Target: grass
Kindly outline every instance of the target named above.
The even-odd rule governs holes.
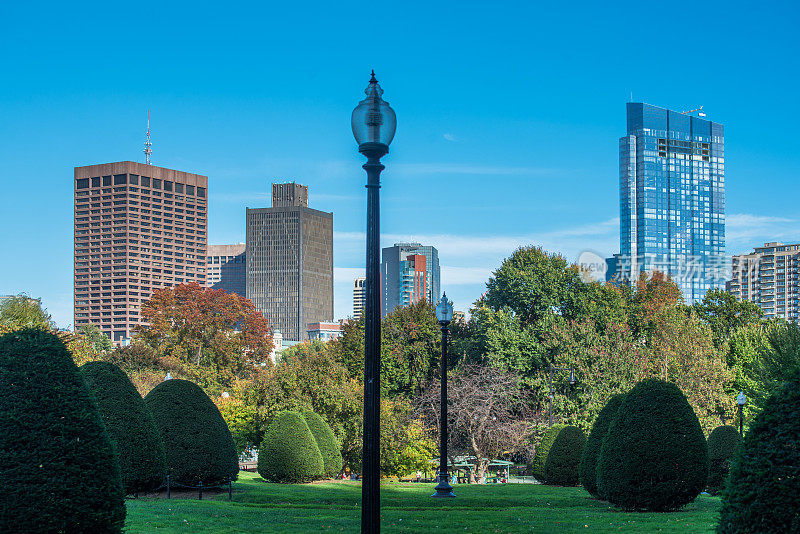
[[[445,500],[432,499],[433,484],[389,483],[381,487],[383,532],[573,532],[679,533],[712,531],[717,519],[719,498],[702,495],[681,511],[669,513],[632,513],[621,511],[593,498],[581,488],[563,488],[527,484],[459,485],[454,488],[457,498]],[[179,499],[128,500],[127,533],[174,532],[188,533],[223,532],[358,532],[360,528],[360,482],[347,482],[293,485],[268,484],[255,474],[242,472],[234,487],[233,503],[227,501],[227,494],[205,495],[203,501]]]

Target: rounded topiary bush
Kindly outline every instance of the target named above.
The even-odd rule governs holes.
[[[796,374],[767,399],[762,410],[753,421],[734,457],[726,486],[722,493],[722,505],[718,532],[728,534],[778,532],[800,532],[800,418],[800,374]]]
[[[624,394],[619,394],[610,398],[607,403],[599,413],[593,425],[586,442],[581,459],[580,468],[580,477],[583,487],[592,495],[596,497],[601,497],[598,492],[596,475],[597,471],[597,462],[600,452],[602,441],[606,434],[613,418],[624,399]]]
[[[65,345],[56,335],[40,329],[27,329],[0,335],[0,488],[0,532],[122,532],[126,514],[118,461],[96,405]]]
[[[535,478],[541,482],[544,482],[545,476],[544,470],[548,454],[553,443],[560,432],[566,425],[562,424],[556,424],[546,430],[542,436],[538,445],[536,448],[534,457],[530,465],[530,471]]]
[[[735,453],[739,443],[739,435],[737,429],[732,426],[720,426],[713,430],[708,439],[709,468],[709,472],[707,484],[707,490],[710,494],[715,495],[723,488],[730,469],[730,463]]]
[[[271,422],[266,431],[259,450],[257,471],[265,479],[272,482],[289,483],[297,483],[308,482],[322,477],[324,470],[324,461],[313,435],[303,415],[293,411],[284,411],[276,415]]]
[[[576,486],[579,482],[579,466],[586,439],[585,435],[582,430],[575,426],[565,426],[558,434],[551,446],[546,458],[544,468],[544,482],[549,485],[568,486]]]
[[[213,485],[227,482],[229,476],[234,479],[238,476],[238,458],[231,434],[217,407],[199,386],[189,381],[177,379],[163,381],[147,394],[144,400],[152,414],[164,445],[167,468],[171,475],[171,480],[185,485],[196,485],[201,482],[205,485]]]
[[[86,363],[79,368],[86,384],[93,395],[109,435],[116,448],[120,464],[123,487],[128,494],[153,489],[162,484],[166,473],[164,446],[151,414],[135,387],[125,373],[112,363],[98,361]]]
[[[339,443],[329,425],[317,414],[311,411],[304,411],[302,413],[314,437],[322,457],[324,466],[322,475],[326,478],[334,478],[341,472],[343,465],[343,460]]]
[[[697,417],[684,395],[675,384],[648,378],[640,382],[629,392],[614,416],[602,444],[597,469],[598,492],[608,501],[625,509],[657,511],[675,510],[694,500],[705,487],[708,469],[707,444]]]

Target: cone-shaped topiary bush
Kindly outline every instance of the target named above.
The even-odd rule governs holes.
[[[722,492],[722,506],[718,531],[725,534],[783,532],[800,532],[800,428],[800,374],[795,374],[792,378],[774,392],[765,403],[763,409],[755,418],[734,457],[729,477],[725,488]]]
[[[274,417],[266,431],[259,450],[257,471],[265,479],[272,482],[287,483],[298,483],[307,482],[323,477],[324,465],[322,456],[312,433],[305,419],[301,413],[290,411],[284,411],[279,413]]]
[[[720,426],[713,430],[708,439],[709,468],[709,472],[707,484],[707,490],[710,494],[715,495],[723,488],[730,469],[730,463],[735,453],[739,443],[739,437],[738,430],[732,426]]]
[[[40,329],[27,329],[0,335],[0,488],[0,532],[122,532],[126,514],[118,461],[96,405],[66,347],[56,335]]]
[[[334,478],[341,472],[343,465],[343,460],[339,444],[329,425],[317,414],[311,411],[303,411],[302,413],[314,437],[323,460],[324,468],[323,476],[326,478]]]
[[[568,486],[576,486],[579,482],[579,466],[586,439],[582,430],[575,426],[565,426],[558,434],[551,446],[546,458],[544,468],[544,482],[549,485]]]
[[[597,470],[598,492],[611,503],[626,509],[657,511],[675,510],[694,500],[705,487],[708,469],[707,444],[697,417],[684,395],[675,384],[648,378],[640,382],[628,393],[613,419],[602,444]]]
[[[166,455],[166,465],[171,475],[171,480],[185,485],[197,485],[201,480],[204,486],[225,483],[229,477],[236,479],[238,472],[238,458],[231,434],[217,407],[199,386],[189,381],[171,378],[162,382],[150,391],[144,400],[151,412],[162,439]]]
[[[624,399],[624,394],[619,394],[610,398],[606,405],[599,413],[593,425],[585,445],[582,456],[580,466],[580,476],[583,487],[592,495],[596,497],[603,498],[598,494],[597,487],[596,469],[602,441],[607,432],[612,420],[618,409]]]
[[[533,476],[540,482],[544,482],[545,477],[544,468],[550,448],[560,432],[566,425],[560,424],[556,424],[546,430],[542,436],[538,446],[536,448],[534,457],[530,465],[530,469]]]
[[[128,377],[120,368],[111,363],[97,361],[87,363],[79,368],[87,386],[96,399],[98,408],[110,437],[116,448],[120,464],[123,486],[127,494],[153,489],[162,484],[166,475],[164,446],[151,414],[137,390]]]

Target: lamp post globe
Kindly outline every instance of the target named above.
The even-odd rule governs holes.
[[[380,433],[380,348],[381,332],[379,250],[380,224],[379,195],[381,171],[385,169],[380,160],[387,152],[396,130],[396,116],[389,104],[381,98],[384,91],[380,87],[373,71],[365,92],[367,97],[357,105],[351,116],[351,127],[361,153],[368,158],[363,167],[367,174],[367,220],[365,302],[364,307],[364,343],[365,349],[362,478],[362,533],[378,533],[380,529],[380,466],[379,455]]]
[[[448,326],[453,316],[453,302],[448,300],[444,292],[434,311],[441,328],[442,337],[441,339],[442,349],[440,373],[441,380],[440,403],[440,450],[438,483],[431,497],[444,498],[456,497],[449,482],[450,477],[448,467],[447,440],[448,431],[447,396],[447,354]]]

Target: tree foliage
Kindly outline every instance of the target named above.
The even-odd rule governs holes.
[[[760,307],[755,303],[745,300],[740,301],[732,294],[722,289],[712,289],[706,293],[702,300],[694,303],[692,307],[700,320],[704,322],[711,328],[715,345],[720,348],[724,342],[728,340],[736,330],[751,324],[761,324],[763,313]]]
[[[675,510],[694,500],[705,487],[708,468],[707,444],[698,419],[681,390],[674,384],[654,379],[646,379],[639,383],[628,393],[614,416],[602,444],[597,467],[597,482],[599,494],[612,503],[625,509],[657,511]]]
[[[730,464],[733,457],[739,444],[739,434],[736,428],[731,426],[721,426],[713,430],[708,439],[709,463],[709,473],[707,485],[707,491],[713,495],[717,494],[723,487],[730,470]]]
[[[166,464],[175,482],[196,486],[201,480],[204,485],[220,484],[238,476],[238,458],[232,436],[217,407],[198,385],[186,380],[173,379],[164,381],[154,388],[144,399],[153,416],[163,441],[166,455]]]
[[[549,452],[552,446],[562,429],[566,428],[567,425],[561,424],[556,424],[546,429],[542,434],[535,448],[535,454],[529,465],[532,474],[539,481],[544,483],[545,479],[545,466]]]
[[[261,369],[260,364],[267,361],[272,348],[272,333],[267,321],[248,299],[232,293],[202,287],[196,282],[157,289],[147,302],[143,304],[141,314],[143,322],[135,327],[136,335],[155,349],[157,355],[172,357],[183,363],[189,372],[207,387],[214,383],[228,388],[236,378],[249,378]]]
[[[722,504],[718,532],[725,533],[800,532],[800,508],[797,497],[800,493],[800,383],[800,373],[795,372],[782,386],[775,390],[753,422],[734,458],[728,482],[722,494]]]
[[[53,532],[122,532],[126,514],[119,464],[112,444],[93,399],[62,341],[55,335],[38,327],[18,330],[0,336],[0,476],[3,489],[0,499],[0,531]]]
[[[547,455],[544,466],[544,482],[549,485],[568,486],[576,486],[579,482],[579,471],[581,458],[586,441],[586,437],[582,430],[577,427],[568,425],[561,430],[553,442]]]
[[[0,333],[27,328],[37,328],[47,330],[54,330],[55,324],[50,314],[41,305],[40,301],[22,293],[4,301],[0,306]]]
[[[266,481],[282,483],[302,483],[311,481],[322,477],[324,472],[324,461],[313,435],[305,419],[301,413],[293,411],[283,411],[275,416],[267,429],[259,451],[258,472]]]
[[[343,461],[339,444],[330,428],[324,420],[317,414],[311,411],[307,410],[302,413],[318,447],[323,460],[323,476],[326,478],[334,478],[341,472],[343,465]]]
[[[624,394],[618,394],[611,397],[595,419],[585,445],[582,455],[580,465],[580,479],[583,486],[590,494],[596,497],[600,497],[597,486],[597,464],[603,440],[608,431],[614,416],[624,400]]]
[[[164,446],[152,416],[136,389],[123,371],[109,362],[88,362],[80,367],[81,375],[95,399],[104,423],[118,455],[121,471],[123,486],[127,494],[148,490],[158,487],[163,481],[166,474]]]

